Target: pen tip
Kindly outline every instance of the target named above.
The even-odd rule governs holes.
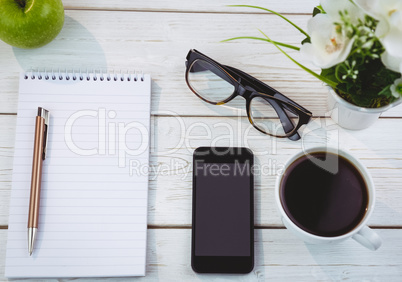
[[[28,228],[28,250],[30,257],[32,254],[34,249],[34,245],[36,234],[37,228]]]

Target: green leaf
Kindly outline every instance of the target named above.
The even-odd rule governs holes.
[[[260,30],[260,31],[267,39],[270,42],[281,52],[293,62],[301,68],[312,75],[330,86],[336,89],[337,83],[326,78],[322,76],[317,74],[313,71],[301,64],[294,59],[290,56],[284,51],[273,41],[264,33]]]
[[[317,15],[317,14],[321,14],[322,12],[322,10],[317,7],[314,7],[313,13],[313,17]]]
[[[258,9],[266,11],[274,14],[280,17],[286,21],[293,26],[307,37],[309,38],[310,36],[301,28],[295,24],[287,18],[279,13],[276,12],[272,10],[265,8],[257,6],[247,5],[227,5],[230,7],[245,7]]]
[[[236,37],[223,40],[220,42],[226,42],[239,39],[248,39],[259,40],[271,43],[270,41],[265,38],[255,37],[247,36],[243,36],[241,37]],[[299,51],[300,49],[301,48],[292,45],[279,42],[275,41],[274,41],[277,45],[291,49]]]
[[[335,67],[331,67],[333,68],[323,69],[322,70],[320,75],[332,81],[337,81],[342,82],[338,80],[336,76]]]
[[[325,12],[321,5],[314,7],[313,13],[313,17],[317,15],[318,14],[322,13],[325,14]]]
[[[301,43],[302,45],[306,43],[311,43],[311,38],[307,37],[309,38],[305,38]]]
[[[392,96],[391,85],[386,86],[381,92],[378,93],[379,97],[380,96],[382,95],[388,98],[390,98]]]
[[[350,102],[358,106],[370,108],[375,108],[387,105],[396,99],[392,95],[390,88],[396,79],[400,77],[400,73],[394,72],[386,68],[380,59],[369,60],[362,58],[362,54],[356,53],[348,58],[348,62],[357,62],[353,69],[358,71],[357,77],[353,80],[350,76],[345,79],[341,79],[345,75],[347,75],[348,65],[344,62],[339,64],[328,70],[325,70],[320,74],[330,79],[332,74],[331,69],[335,69],[335,76],[339,82],[336,88],[339,92],[341,97]]]

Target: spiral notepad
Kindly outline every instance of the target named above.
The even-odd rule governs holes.
[[[92,277],[145,276],[146,253],[148,176],[140,168],[149,164],[150,103],[151,87],[150,75],[134,74],[125,74],[37,72],[28,72],[20,75],[18,110],[7,248],[5,276],[10,277]],[[28,255],[27,226],[35,119],[38,106],[50,111],[50,121],[46,159],[43,163],[42,186],[38,232],[33,255]]]

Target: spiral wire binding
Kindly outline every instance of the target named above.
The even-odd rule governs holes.
[[[76,81],[76,80],[83,81],[128,81],[128,82],[135,81],[144,81],[144,73],[135,71],[131,73],[128,69],[124,74],[122,71],[116,72],[115,70],[109,71],[105,71],[102,69],[95,69],[91,70],[87,69],[83,71],[79,68],[78,72],[74,69],[69,70],[67,69],[61,71],[60,69],[42,70],[32,68],[24,73],[24,79],[27,80],[29,79],[34,80],[36,79],[41,80],[67,80],[67,81],[71,80]]]

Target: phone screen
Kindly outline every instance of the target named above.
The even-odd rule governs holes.
[[[211,163],[199,162],[196,166],[197,171],[195,196],[197,200],[195,215],[195,235],[197,239],[195,243],[195,255],[200,256],[250,256],[250,182],[248,173],[250,165],[249,163]]]
[[[193,211],[192,240],[192,267],[196,272],[217,273],[246,273],[251,271],[253,267],[254,245],[254,220],[253,191],[254,187],[252,170],[253,162],[253,154],[248,148],[215,147],[200,147],[194,152],[193,173]]]

